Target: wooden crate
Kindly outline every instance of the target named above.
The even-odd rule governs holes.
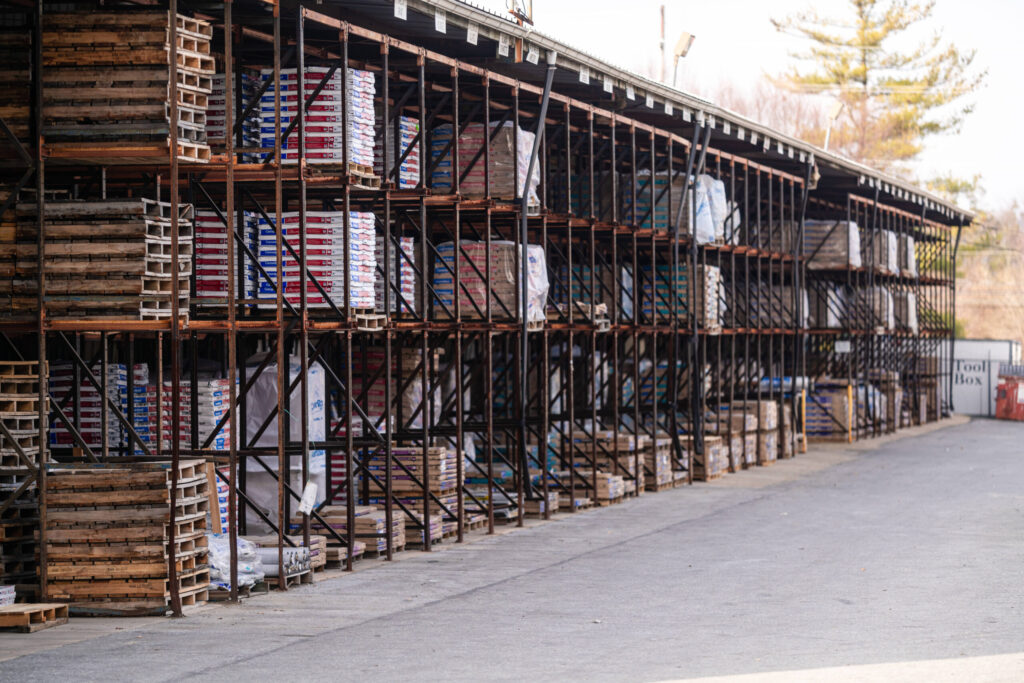
[[[203,460],[184,460],[179,466],[175,509],[170,508],[170,463],[129,463],[114,465],[51,465],[47,472],[46,569],[48,598],[70,602],[74,613],[100,615],[157,615],[166,613],[170,599],[168,539],[171,524],[175,529],[174,561],[182,604],[195,604],[208,599],[209,573],[206,528],[209,505],[208,483]]]

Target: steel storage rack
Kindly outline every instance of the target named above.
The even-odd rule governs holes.
[[[277,538],[279,586],[286,589],[285,549],[320,533],[349,570],[363,547],[388,559],[407,545],[429,550],[444,538],[462,541],[469,530],[604,503],[792,455],[828,380],[848,393],[845,438],[875,435],[897,427],[904,413],[933,421],[948,407],[949,371],[941,340],[952,336],[955,238],[962,215],[901,185],[647,80],[634,77],[468,5],[410,0],[406,18],[397,18],[392,2],[324,3],[234,1],[215,6],[171,0],[158,8],[116,4],[126,23],[148,12],[166,16],[168,89],[151,122],[98,117],[106,136],[67,143],[47,116],[52,65],[44,58],[45,32],[67,24],[65,7],[12,8],[4,32],[31,49],[25,64],[10,63],[30,76],[4,124],[5,154],[0,230],[6,262],[27,283],[29,304],[5,307],[3,358],[39,361],[33,424],[39,451],[4,434],[30,472],[0,504],[1,520],[39,526],[38,584],[47,586],[46,464],[171,461],[204,458],[229,493],[222,517],[234,552],[237,535],[270,533]],[[142,208],[133,225],[150,239],[138,253],[167,272],[142,289],[155,303],[132,318],[98,314],[114,295],[53,290],[52,256],[75,230],[54,228],[52,206],[112,206],[129,200]],[[878,241],[896,239],[898,273],[887,260],[817,269],[804,220],[857,222],[872,257]],[[851,305],[829,325],[817,324],[819,294],[840,290]],[[891,325],[874,324],[881,290],[892,298]],[[183,593],[172,572],[168,587],[171,610],[180,614]],[[302,515],[299,502],[310,483],[318,484],[315,508]],[[111,8],[83,1],[74,11],[97,20]],[[436,31],[434,9],[446,11],[446,33]],[[148,130],[142,152],[125,139]]]

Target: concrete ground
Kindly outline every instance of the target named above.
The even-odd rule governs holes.
[[[959,420],[909,437],[842,446],[820,446],[793,460],[579,514],[428,553],[404,553],[404,560],[233,606],[208,606],[183,619],[73,620],[68,625],[29,635],[0,633],[0,680],[343,680],[568,680],[649,681],[706,677],[727,681],[1024,680],[1024,424]]]

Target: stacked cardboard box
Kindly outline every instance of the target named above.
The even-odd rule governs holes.
[[[227,414],[230,403],[230,385],[228,380],[221,378],[201,377],[194,388],[185,380],[180,381],[178,421],[179,429],[178,433],[179,443],[187,447],[192,443],[192,435],[193,423],[197,427],[200,447],[204,444],[220,420]],[[172,383],[167,379],[163,386],[162,408],[163,412],[163,442],[170,445],[172,436]],[[228,450],[230,446],[230,421],[226,421],[216,434],[208,448],[216,450]],[[197,393],[196,401],[198,413],[192,414],[192,391]]]
[[[866,231],[861,234],[861,253],[867,257],[865,265],[873,266],[876,271],[883,274],[899,274],[899,251],[898,247],[899,241],[896,233],[888,230],[881,230],[877,231]]]
[[[223,148],[226,143],[227,128],[226,111],[226,78],[224,73],[217,73],[212,78],[212,89],[210,94],[206,120],[206,132],[208,144],[214,148]],[[233,81],[237,99],[232,103],[234,121],[238,121],[248,104],[257,93],[260,86],[259,76],[248,71],[244,71]],[[260,117],[259,106],[249,111],[241,121],[241,141],[233,134],[235,147],[256,148],[261,147],[260,132]],[[254,162],[262,159],[262,155],[251,153],[244,153],[243,162]]]
[[[792,221],[764,221],[759,225],[754,224],[749,227],[751,233],[749,243],[761,250],[790,255],[798,243],[799,223]]]
[[[384,262],[385,236],[376,235],[376,256],[380,260],[374,274],[374,287],[376,311],[394,314],[413,314],[417,309],[417,299],[418,295],[415,265],[418,260],[413,237],[396,237],[387,245],[389,263],[387,280],[392,285],[388,295],[390,303],[389,310],[385,312],[385,285]],[[394,239],[398,241],[397,248]]]
[[[758,430],[758,420],[756,410],[756,402],[748,402],[745,408],[742,402],[736,402],[729,406],[723,406],[705,427],[706,433],[720,435],[723,440],[723,449],[727,449],[728,465],[733,472],[756,463],[756,441]]]
[[[685,318],[689,316],[690,308],[690,297],[689,290],[691,269],[687,266],[678,265],[673,283],[671,273],[671,266],[665,265],[650,266],[646,265],[641,267],[644,274],[641,288],[642,296],[642,312],[646,318],[668,319],[672,314],[674,292],[676,314]],[[715,266],[698,266],[695,279],[697,283],[695,296],[698,327],[712,334],[721,332],[725,290],[721,276],[721,270]]]
[[[671,437],[659,437],[655,439],[646,439],[642,445],[642,453],[645,470],[645,488],[650,491],[658,491],[674,483],[673,468],[673,446]]]
[[[837,439],[847,439],[852,425],[852,408],[847,387],[826,382],[819,382],[814,391],[808,393],[805,411],[805,430],[808,438]]]
[[[847,317],[847,296],[842,286],[830,283],[818,283],[811,291],[809,299],[809,318],[808,322],[811,327],[817,329],[829,329],[842,328]]]
[[[807,267],[811,269],[824,269],[854,267],[860,267],[862,263],[860,232],[856,223],[848,221],[810,221],[805,221],[803,252],[807,260]]]
[[[456,256],[454,243],[448,242],[438,245],[433,277],[435,300],[434,305],[437,315],[447,315],[442,305],[454,316],[455,310],[456,285],[455,270],[459,275],[458,297],[462,318],[481,318],[486,316],[489,284],[491,313],[494,319],[519,319],[522,306],[519,295],[521,275],[516,245],[509,241],[492,241],[489,254],[485,242],[461,241],[460,253]],[[526,250],[528,271],[527,294],[527,321],[541,322],[546,319],[546,300],[549,287],[544,247],[530,244]]]
[[[74,425],[86,444],[93,449],[101,448],[103,423],[101,394],[82,372],[80,376],[78,410],[79,419]],[[70,363],[56,363],[51,366],[49,381],[49,390],[53,399],[73,423],[75,413],[73,392],[74,378],[74,366]],[[106,371],[106,397],[123,412],[127,412],[127,368],[122,364],[108,364]],[[57,421],[50,427],[50,445],[69,447],[78,445],[63,421]],[[108,410],[106,421],[108,447],[116,448],[123,443],[123,435],[119,421],[113,410]],[[99,382],[103,382],[100,364],[94,364],[90,369]]]
[[[536,190],[539,184],[540,174],[539,164],[535,166],[533,175],[528,186],[525,182],[535,134],[521,129],[516,130],[511,122],[505,122],[498,131],[496,122],[491,124],[490,136],[490,168],[485,170],[485,155],[476,153],[484,148],[485,134],[483,123],[470,123],[459,137],[459,148],[458,170],[460,177],[465,176],[459,185],[459,192],[464,196],[474,198],[487,196],[504,199],[519,198],[524,187],[528,188],[529,203],[535,205],[539,204]],[[432,187],[438,192],[454,192],[452,150],[442,156],[453,136],[452,125],[446,124],[434,129],[431,140],[431,154],[434,161],[440,159],[432,176]]]
[[[653,229],[660,231],[674,231],[677,214],[679,220],[680,234],[690,234],[692,190],[687,190],[687,180],[681,176],[673,180],[669,189],[668,173],[657,173],[652,184],[650,170],[642,170],[637,173],[636,204],[638,228]],[[633,190],[630,186],[632,178],[629,174],[620,174],[619,179],[622,202],[620,223],[633,224]],[[651,211],[652,204],[651,195],[652,186],[654,192],[655,210]]]
[[[424,469],[424,455],[422,447],[407,447],[392,445],[392,463],[390,472],[393,497],[402,503],[416,517],[407,521],[407,528],[420,530],[425,491],[431,499],[431,507],[438,515],[437,525],[447,516],[439,505],[444,505],[453,517],[457,512],[457,492],[459,487],[457,455],[455,449],[441,446],[427,446],[426,467]],[[369,494],[367,503],[382,506],[386,504],[384,487],[388,471],[385,452],[379,451],[367,460],[367,468],[377,481],[370,479],[367,483]],[[431,531],[431,539],[440,539],[440,533]]]
[[[405,523],[404,516],[400,514],[393,515],[390,533],[386,519],[386,512],[373,506],[355,506],[355,523],[353,529],[356,538],[365,545],[365,550],[377,554],[387,552],[387,540],[390,534],[393,550],[402,550],[406,544]],[[332,547],[337,548],[341,546],[332,535],[325,532],[327,528],[334,529],[343,539],[348,532],[347,507],[343,506],[325,506],[317,512],[326,524],[326,528],[320,521],[310,520],[310,529],[327,537],[328,555]],[[298,515],[291,520],[291,527],[294,532],[301,528],[302,520]]]
[[[308,275],[302,272],[301,263],[291,255],[285,246],[281,247],[285,299],[293,305],[300,303],[302,285],[306,287],[307,305],[320,308],[330,304],[313,281],[314,277],[334,304],[340,308],[345,305],[345,279],[347,270],[349,286],[349,303],[353,309],[371,310],[375,307],[374,285],[376,261],[374,213],[351,211],[348,217],[349,226],[346,234],[345,213],[336,211],[311,211],[305,213],[306,233],[306,261]],[[272,300],[276,296],[274,290],[279,279],[276,266],[277,236],[274,225],[260,216],[257,221],[258,229],[258,255],[262,266],[273,282],[259,281],[258,298]],[[282,214],[283,236],[299,255],[299,212],[286,212]],[[347,268],[344,256],[346,241],[348,241],[349,259]]]
[[[693,480],[708,481],[719,477],[729,469],[729,455],[725,450],[722,437],[714,435],[704,434],[704,450],[702,454],[696,452],[692,436],[681,436],[685,447],[692,453],[693,473]]]
[[[625,493],[633,493],[644,488],[645,476],[642,465],[643,456],[637,456],[638,442],[632,435],[606,430],[595,430],[592,435],[577,431],[572,434],[573,438],[564,445],[565,449],[571,448],[576,463],[596,468],[600,471],[621,476],[624,480]],[[563,453],[563,459],[568,461],[569,453]],[[638,470],[638,460],[641,465]]]
[[[227,228],[216,212],[208,210],[198,210],[195,217],[195,263],[196,303],[201,306],[212,305],[225,305],[227,301],[228,273],[227,264],[228,250],[233,249],[236,255],[235,264],[235,299],[253,299],[255,295],[257,276],[255,265],[248,255],[238,251],[235,238],[229,240],[226,233]],[[257,223],[255,214],[245,211],[242,215],[242,226],[231,225],[232,232],[240,232],[247,247],[255,253]],[[226,217],[230,222],[235,217]]]
[[[858,291],[855,296],[855,306],[858,314],[854,320],[865,329],[873,329],[892,330],[895,326],[895,308],[892,294],[887,288],[878,286],[864,288]]]
[[[390,180],[397,159],[402,160],[394,180],[395,186],[401,189],[416,188],[420,181],[420,146],[417,138],[419,131],[419,120],[411,117],[399,116],[397,120],[397,138],[400,144],[396,146],[396,134],[395,125],[387,125],[382,119],[382,111],[377,111],[378,122],[374,150],[374,171],[383,179]],[[384,171],[384,135],[387,136],[388,157],[387,164],[387,172]],[[386,126],[386,132],[382,130]]]
[[[626,491],[624,476],[598,471],[595,476],[593,469],[581,468],[576,468],[572,473],[568,471],[560,471],[555,474],[567,488],[571,477],[577,493],[577,498],[584,494],[599,505],[605,505],[618,502],[622,499]],[[570,501],[564,499],[561,503],[562,506],[568,505]],[[596,491],[592,488],[596,479]]]
[[[307,108],[304,120],[304,159],[311,164],[357,164],[363,173],[372,173],[373,166],[375,81],[372,72],[353,69],[342,70],[333,67],[307,66],[304,71],[304,91],[301,96],[302,102],[320,87],[319,93]],[[275,126],[275,87],[272,82],[260,100],[260,145],[266,150],[273,150],[276,136],[285,130],[298,114],[300,98],[297,69],[281,69],[281,119]],[[299,156],[299,137],[294,129],[282,146],[283,163],[296,163]],[[273,69],[263,69],[260,76],[265,80],[273,79]],[[346,144],[348,155],[345,159]]]
[[[760,430],[758,438],[758,450],[757,459],[758,465],[767,465],[777,461],[779,454],[779,435],[777,429],[772,430]]]

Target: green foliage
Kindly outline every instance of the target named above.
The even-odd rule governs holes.
[[[982,85],[986,73],[972,70],[975,51],[961,51],[954,44],[944,42],[940,31],[906,49],[896,48],[895,43],[907,44],[909,31],[931,17],[935,0],[920,2],[905,0],[849,0],[845,16],[827,18],[812,9],[772,22],[776,29],[810,41],[809,50],[793,55],[811,66],[807,69],[794,68],[777,80],[800,92],[832,95],[845,105],[834,125],[831,140],[832,148],[858,161],[884,166],[913,159],[921,152],[923,140],[929,136],[958,130],[965,116],[972,112],[973,105],[963,99]]]
[[[929,191],[959,206],[966,206],[977,212],[981,211],[980,206],[984,191],[981,185],[981,174],[976,174],[970,178],[958,178],[951,173],[943,176],[939,176],[925,182],[925,184]]]

